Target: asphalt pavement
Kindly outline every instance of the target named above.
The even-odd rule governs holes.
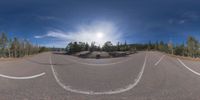
[[[40,54],[22,59],[17,60],[5,61],[0,61],[0,100],[200,100],[200,62],[184,60],[173,57],[168,56],[163,53],[150,51],[150,52],[143,51],[135,54],[130,55],[126,57],[113,58],[99,59],[86,59],[70,56],[68,55],[56,54],[49,52]]]

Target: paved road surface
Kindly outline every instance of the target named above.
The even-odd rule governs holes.
[[[157,52],[139,52],[139,53],[131,55],[127,57],[108,59],[82,59],[70,56],[49,53],[45,53],[41,54],[31,57],[25,59],[13,61],[0,61],[0,100],[200,100],[200,62],[188,61],[170,57],[161,53]]]

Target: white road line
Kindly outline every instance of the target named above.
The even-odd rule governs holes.
[[[117,62],[104,64],[98,64],[88,63],[80,62],[77,60],[71,60],[71,61],[81,64],[93,66],[101,66],[112,65],[122,63],[129,60],[129,59],[126,60]]]
[[[76,63],[85,65],[94,66],[104,66],[117,64],[125,62],[130,60],[130,58],[126,60],[125,60],[112,63],[102,64],[86,63],[82,62],[81,62],[77,60],[73,59],[66,59],[72,61]]]
[[[160,58],[155,64],[156,67],[165,56],[164,54],[161,58],[160,56]]]
[[[45,75],[45,72],[43,72],[43,73],[31,76],[21,77],[8,76],[6,75],[0,74],[0,77],[11,79],[30,79],[39,77]]]
[[[176,59],[186,68],[195,74],[200,76],[200,73],[197,72],[193,70],[187,66],[178,58]]]
[[[123,88],[119,88],[114,90],[105,91],[101,92],[88,91],[84,91],[71,88],[73,87],[71,86],[67,86],[62,83],[58,77],[56,72],[52,63],[52,59],[50,56],[50,63],[53,74],[54,77],[56,81],[61,87],[67,91],[73,92],[76,93],[91,95],[96,95],[111,94],[116,94],[125,92],[130,90],[136,86],[139,82],[141,80],[142,76],[143,75],[147,60],[147,54],[146,54],[144,62],[141,70],[137,77],[134,81],[134,83],[128,85]]]

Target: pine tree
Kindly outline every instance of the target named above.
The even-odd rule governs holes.
[[[0,43],[1,47],[1,53],[2,57],[6,57],[6,49],[8,40],[6,34],[3,32],[1,35]]]
[[[190,36],[189,36],[187,41],[188,55],[194,57],[194,56],[198,51],[199,47],[199,43],[198,42],[194,37]]]

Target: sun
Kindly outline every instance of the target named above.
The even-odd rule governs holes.
[[[102,39],[104,36],[104,34],[102,32],[98,32],[97,34],[96,32],[96,36],[98,39]]]

